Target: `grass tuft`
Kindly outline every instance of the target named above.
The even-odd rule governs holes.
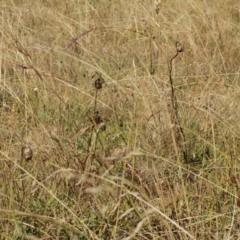
[[[216,1],[137,1],[115,0],[102,2],[96,1],[38,1],[28,1],[14,0],[1,3],[0,92],[0,181],[0,239],[7,239],[166,239],[239,239],[240,176],[239,153],[239,96],[240,92],[239,77],[239,46],[240,28],[239,5],[236,0]]]

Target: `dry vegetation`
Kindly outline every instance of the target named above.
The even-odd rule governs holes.
[[[0,199],[0,239],[167,239],[240,239],[240,178],[239,147],[240,115],[239,98],[240,20],[238,0],[214,0],[164,1],[157,3],[152,0],[141,1],[113,0],[98,1],[94,0],[71,1],[37,0],[1,1],[1,45],[0,128],[1,178]],[[184,51],[170,61],[176,53],[176,41],[184,45]],[[171,106],[175,101],[178,106]],[[173,82],[171,87],[170,76]]]

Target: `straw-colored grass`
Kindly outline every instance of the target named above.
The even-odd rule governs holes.
[[[240,126],[239,95],[240,23],[239,4],[237,0],[190,1],[130,1],[122,0],[100,1],[32,1],[11,0],[1,2],[0,74],[0,129],[0,169],[0,239],[169,239],[240,239],[239,224],[240,191],[239,136]],[[176,41],[184,45],[184,51],[171,61],[176,52]],[[177,109],[171,105],[177,101]],[[173,82],[171,87],[170,76]]]

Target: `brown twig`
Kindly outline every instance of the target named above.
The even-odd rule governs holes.
[[[73,38],[72,39],[69,43],[66,48],[66,50],[71,47],[74,43],[76,43],[77,40],[81,37],[96,29],[97,28],[93,28],[93,29],[88,30],[80,34]]]
[[[89,30],[85,31],[82,33],[81,33],[75,37],[71,39],[71,40],[67,45],[65,49],[68,50],[73,44],[77,42],[79,38],[95,30],[102,29],[112,29],[116,28],[118,29],[122,29],[126,31],[128,31],[139,34],[145,36],[147,35],[143,32],[137,31],[135,30],[122,28],[116,27],[112,26],[114,27],[99,27],[93,28]],[[153,39],[152,36],[151,39]]]

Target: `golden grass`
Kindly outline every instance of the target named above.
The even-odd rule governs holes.
[[[1,83],[0,90],[1,122],[0,149],[1,156],[0,221],[0,239],[200,239],[240,239],[239,230],[240,185],[239,144],[240,117],[239,110],[239,58],[240,20],[238,0],[218,1],[131,1],[121,0],[103,1],[26,1],[14,0],[1,3]],[[174,124],[169,73],[170,59],[176,54],[175,41],[184,45],[185,50],[174,59],[172,77],[178,106],[179,122],[185,136],[185,141],[177,135],[178,126]],[[20,156],[23,148],[30,147],[34,153],[32,159]],[[101,89],[95,89],[94,85],[98,79],[104,79]],[[103,132],[98,126],[104,123],[107,129]]]

